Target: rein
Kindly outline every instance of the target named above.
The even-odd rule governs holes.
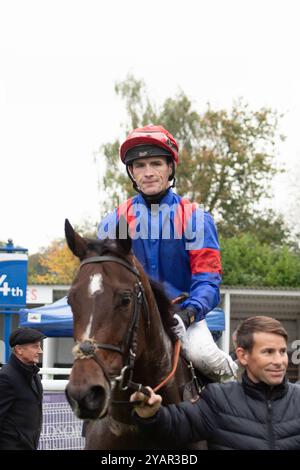
[[[174,375],[176,371],[180,354],[181,345],[180,340],[177,340],[175,344],[173,358],[173,366],[171,371],[165,379],[159,384],[155,387],[153,389],[154,392],[157,392],[159,390],[169,382]]]
[[[95,256],[82,261],[79,268],[87,264],[107,262],[114,262],[125,267],[136,276],[137,280],[134,286],[134,301],[132,317],[126,337],[121,346],[104,343],[97,343],[93,338],[88,338],[74,346],[73,353],[75,359],[87,359],[92,358],[102,369],[106,379],[110,385],[112,380],[100,358],[96,355],[97,349],[102,349],[117,352],[123,356],[128,350],[128,356],[122,369],[120,375],[114,378],[119,384],[121,390],[125,390],[130,389],[141,392],[147,396],[151,396],[149,390],[141,384],[136,383],[132,381],[137,348],[137,336],[140,314],[143,305],[143,311],[145,316],[147,328],[150,328],[150,319],[149,306],[145,295],[145,291],[141,281],[141,277],[139,272],[136,267],[117,257],[116,256]],[[180,342],[178,339],[175,344],[172,369],[166,378],[152,390],[156,392],[168,383],[174,375],[177,368],[180,352]],[[140,401],[131,402],[127,401],[112,401],[113,404],[137,405]]]

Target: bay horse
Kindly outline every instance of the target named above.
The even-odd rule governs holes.
[[[73,352],[75,358],[66,391],[67,398],[75,414],[85,421],[86,449],[108,450],[161,448],[168,449],[175,448],[166,435],[165,442],[158,442],[155,436],[147,436],[140,432],[132,417],[132,405],[128,399],[135,389],[145,391],[144,385],[148,385],[159,391],[163,399],[163,404],[179,403],[188,389],[192,389],[193,377],[183,358],[179,356],[176,339],[170,327],[174,324],[173,307],[163,292],[148,279],[141,265],[132,253],[130,236],[125,239],[92,240],[81,237],[66,219],[65,224],[66,239],[70,249],[81,262],[79,270],[71,286],[68,296],[68,301],[73,311],[75,344]],[[176,368],[173,363],[174,354],[178,361]]]

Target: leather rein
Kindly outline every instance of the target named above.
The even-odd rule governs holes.
[[[91,359],[95,360],[102,370],[107,381],[110,385],[113,379],[119,383],[120,389],[124,391],[130,389],[141,392],[150,397],[150,391],[141,384],[136,383],[132,381],[137,349],[137,343],[138,329],[141,310],[143,310],[147,329],[150,327],[150,316],[149,307],[139,271],[124,260],[114,256],[106,256],[95,256],[82,261],[80,265],[80,269],[84,265],[93,263],[114,262],[125,267],[136,276],[136,281],[134,285],[134,295],[133,310],[129,327],[126,335],[121,345],[118,346],[106,343],[98,343],[92,338],[88,338],[83,341],[76,344],[73,349],[73,354],[75,359]],[[108,373],[105,366],[101,360],[96,354],[98,349],[108,350],[119,353],[123,358],[128,350],[128,354],[119,376],[111,378]],[[170,381],[175,374],[178,363],[180,351],[180,341],[177,339],[174,350],[172,370],[164,380],[153,389],[156,392]],[[112,401],[113,404],[135,404],[138,402],[118,401]]]

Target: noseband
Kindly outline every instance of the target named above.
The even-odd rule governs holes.
[[[120,346],[103,343],[97,343],[93,338],[88,338],[84,341],[76,344],[73,350],[74,359],[94,359],[101,368],[109,384],[110,384],[112,379],[109,375],[104,365],[100,359],[96,354],[97,349],[107,350],[120,353],[124,357],[127,351],[129,353],[124,361],[124,365],[119,376],[113,379],[118,381],[122,390],[127,390],[128,388],[139,389],[149,394],[149,391],[142,386],[138,386],[132,380],[133,372],[137,349],[137,335],[141,309],[143,308],[147,328],[150,328],[150,319],[149,308],[141,278],[139,271],[124,260],[113,256],[96,256],[87,259],[81,262],[80,268],[87,264],[109,262],[113,262],[123,266],[136,276],[136,281],[134,285],[134,298],[133,309],[130,324],[123,342]]]

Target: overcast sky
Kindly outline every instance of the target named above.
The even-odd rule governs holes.
[[[84,217],[98,220],[100,199],[97,187],[97,170],[92,157],[102,144],[123,136],[124,108],[114,91],[115,81],[124,80],[129,72],[145,81],[152,100],[159,104],[168,96],[174,96],[180,88],[190,97],[200,112],[208,101],[215,108],[230,108],[234,99],[242,97],[254,108],[269,106],[286,114],[281,131],[287,135],[287,142],[280,147],[279,160],[293,170],[275,185],[274,207],[290,211],[296,194],[289,187],[300,156],[299,126],[300,108],[300,74],[299,55],[300,33],[298,0],[194,0],[111,1],[41,0],[0,0],[0,111],[1,201],[0,240],[13,239],[15,243],[29,248],[31,254],[54,239],[63,236],[64,218],[69,218],[72,223],[79,223]]]

